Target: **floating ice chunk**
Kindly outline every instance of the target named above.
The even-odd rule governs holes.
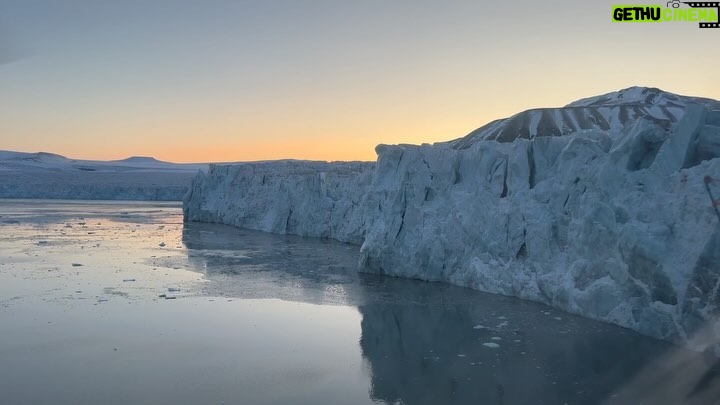
[[[485,342],[487,343],[483,343],[482,345],[488,348],[493,348],[493,349],[501,347],[500,346],[500,345],[496,343],[492,342]]]
[[[495,337],[491,337],[491,340],[499,341],[503,339],[502,338],[497,336],[493,336]]]
[[[477,329],[478,330],[482,329],[486,329],[486,327],[482,325],[477,325],[473,327],[473,329]]]

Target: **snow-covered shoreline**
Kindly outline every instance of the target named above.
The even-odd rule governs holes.
[[[146,157],[132,157],[124,160],[104,161],[77,160],[50,153],[32,153],[0,151],[0,198],[37,199],[110,200],[181,201],[197,171],[206,169],[206,164],[178,164],[160,161]]]
[[[196,177],[184,203],[185,220],[223,223],[263,231],[325,237],[362,245],[359,271],[446,282],[485,291],[538,301],[569,312],[631,328],[644,334],[701,348],[708,343],[697,340],[698,332],[710,329],[710,336],[720,337],[717,314],[720,304],[720,226],[704,189],[703,177],[720,178],[720,112],[693,101],[683,104],[672,94],[664,106],[652,104],[665,95],[653,92],[648,109],[632,109],[636,115],[608,108],[623,123],[608,116],[607,128],[581,128],[559,136],[543,136],[542,131],[499,142],[475,132],[472,139],[447,144],[378,146],[378,163],[271,162],[215,167]],[[623,96],[648,96],[648,92],[634,89]]]

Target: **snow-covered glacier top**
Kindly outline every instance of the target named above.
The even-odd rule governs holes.
[[[632,328],[645,334],[702,348],[720,339],[720,226],[705,188],[705,176],[715,179],[710,185],[720,199],[720,107],[717,101],[673,95],[656,89],[634,88],[582,100],[563,108],[532,110],[487,125],[464,138],[440,145],[381,145],[376,148],[378,159],[375,163],[266,162],[261,164],[217,166],[196,177],[184,203],[185,220],[215,222],[274,232],[325,237],[361,245],[360,271],[451,283],[481,290],[539,301],[570,312]]]

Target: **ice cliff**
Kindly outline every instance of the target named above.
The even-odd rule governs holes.
[[[362,245],[359,270],[449,283],[537,301],[571,312],[632,328],[647,335],[702,347],[710,339],[720,337],[720,229],[702,181],[705,176],[720,178],[720,103],[711,100],[683,97],[655,89],[633,88],[576,102],[565,108],[532,110],[492,123],[456,141],[433,145],[377,146],[377,163],[328,163],[285,161],[215,167],[196,177],[184,203],[185,220],[225,223],[257,230],[332,238]]]
[[[363,242],[368,223],[367,208],[364,201],[372,180],[374,163],[354,162],[332,163],[286,160],[232,165],[211,165],[208,173],[200,173],[194,180],[184,202],[184,218],[190,221],[221,223],[249,229],[260,230],[268,232],[330,238],[359,245]]]

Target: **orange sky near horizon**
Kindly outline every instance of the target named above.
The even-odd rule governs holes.
[[[720,57],[716,50],[717,32],[698,29],[696,23],[616,24],[610,22],[611,1],[586,4],[563,0],[488,5],[475,2],[338,2],[273,0],[240,2],[219,0],[208,6],[182,1],[64,4],[47,0],[29,0],[0,7],[0,150],[58,153],[74,159],[112,160],[133,156],[149,156],[172,162],[227,162],[291,158],[319,160],[374,160],[376,144],[429,143],[453,140],[495,119],[507,117],[529,108],[562,106],[576,100],[636,85],[654,87],[680,94],[720,99],[720,80],[716,80]],[[563,24],[547,25],[550,17],[562,19]]]

